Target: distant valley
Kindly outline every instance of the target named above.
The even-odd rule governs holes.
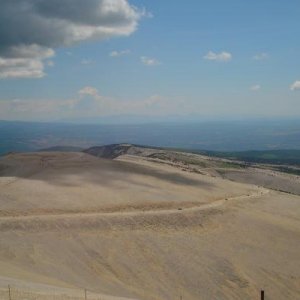
[[[121,124],[117,125],[103,124],[44,123],[16,122],[0,121],[0,155],[9,152],[15,152],[34,151],[45,148],[53,147],[58,145],[75,147],[84,149],[89,147],[113,144],[126,143],[159,147],[166,147],[189,150],[190,151],[208,151],[229,152],[261,150],[300,150],[300,120],[254,120],[250,121],[220,121],[184,123],[159,123],[137,124]]]

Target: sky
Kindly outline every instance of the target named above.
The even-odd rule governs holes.
[[[108,0],[0,0],[0,120],[100,122],[104,120],[123,118],[158,120],[191,120],[264,117],[300,117],[300,0],[281,1],[277,0],[209,0],[166,1]]]

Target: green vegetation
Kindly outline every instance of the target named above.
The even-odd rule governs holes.
[[[184,164],[187,165],[194,165],[199,166],[203,168],[207,167],[207,164],[203,161],[199,159],[191,157],[187,156],[189,155],[180,154],[172,152],[167,152],[165,153],[156,153],[149,155],[149,157],[164,160],[175,162],[179,162]]]
[[[218,163],[217,167],[222,168],[227,168],[242,169],[240,168],[244,167],[246,166],[237,163],[231,162],[221,162],[219,163]]]
[[[300,169],[288,168],[290,167],[283,167],[281,166],[276,168],[277,171],[291,174],[300,176]]]
[[[200,151],[197,153],[201,154],[211,156],[224,158],[237,160],[254,163],[282,164],[295,165],[300,165],[300,150],[269,150],[265,151],[254,151],[232,152],[226,152],[204,151]]]

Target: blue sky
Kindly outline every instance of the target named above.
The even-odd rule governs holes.
[[[0,75],[4,74],[0,80],[0,119],[37,120],[67,120],[94,119],[114,115],[166,116],[173,115],[179,119],[186,118],[190,115],[211,118],[232,118],[260,116],[283,116],[300,117],[300,32],[300,1],[277,1],[263,0],[245,1],[239,0],[219,1],[143,1],[103,0],[107,2],[120,2],[119,16],[125,13],[122,6],[126,2],[127,8],[135,5],[138,16],[133,21],[129,16],[126,20],[131,27],[125,34],[121,33],[124,28],[118,27],[118,33],[107,37],[86,38],[78,42],[67,43],[63,40],[51,42],[22,38],[28,43],[27,48],[33,43],[54,51],[56,55],[49,53],[38,58],[44,69],[39,64],[31,75],[23,70],[29,66],[26,61],[21,71],[13,64],[14,72],[9,71],[1,66],[1,59],[11,65],[11,48],[20,46],[17,40],[7,46],[8,50],[0,52]],[[13,28],[13,33],[18,32],[17,23],[12,23],[7,26],[6,32],[0,32],[0,41],[10,34],[9,29]],[[42,15],[49,17],[49,10],[53,14],[58,13],[46,5]],[[101,4],[102,0],[92,0]],[[81,10],[86,10],[83,3]]]

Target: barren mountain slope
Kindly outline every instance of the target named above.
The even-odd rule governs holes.
[[[0,204],[1,208],[0,227],[0,295],[2,286],[8,283],[17,286],[19,281],[24,282],[32,288],[51,295],[51,285],[70,295],[77,289],[87,288],[91,292],[114,296],[141,299],[179,299],[180,295],[185,299],[257,299],[259,291],[263,287],[271,299],[297,299],[300,292],[300,197],[272,191],[252,185],[242,184],[211,176],[184,171],[176,166],[131,156],[112,160],[105,160],[81,153],[33,153],[29,154],[12,154],[0,160]],[[75,296],[82,297],[82,290]]]
[[[166,165],[154,164],[145,166],[133,163],[101,159],[82,153],[51,153],[42,152],[29,154],[12,154],[1,160],[2,171],[3,175],[0,179],[1,195],[0,202],[2,215],[54,213],[78,212],[105,212],[155,209],[187,207],[195,206],[232,196],[243,195],[252,192],[257,191],[257,187],[227,181],[198,174],[183,172]]]

